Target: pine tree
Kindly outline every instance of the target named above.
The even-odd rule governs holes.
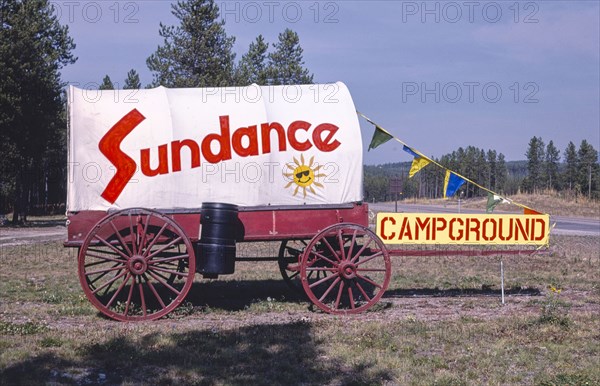
[[[159,33],[164,40],[162,45],[147,60],[148,67],[153,73],[153,86],[162,85],[168,87],[212,87],[232,85],[233,79],[233,74],[235,54],[231,51],[236,38],[227,36],[224,28],[225,20],[219,21],[219,9],[213,0],[180,0],[172,6],[172,13],[181,23],[177,26],[166,26],[161,23]]]
[[[558,181],[558,164],[560,160],[560,152],[555,146],[552,140],[550,140],[546,147],[545,156],[544,169],[545,167],[545,173],[549,189],[558,189],[559,186]]]
[[[1,27],[0,32],[0,149],[0,189],[6,194],[10,194],[13,208],[13,223],[19,222],[20,214],[26,215],[29,200],[35,192],[36,179],[44,180],[38,174],[47,172],[44,163],[50,154],[53,146],[63,146],[52,140],[63,135],[66,126],[63,118],[64,102],[62,95],[63,84],[60,79],[60,71],[63,67],[76,61],[72,53],[75,45],[68,34],[68,27],[61,26],[53,11],[51,4],[46,0],[29,1],[21,0],[0,0]]]
[[[139,89],[141,88],[141,84],[140,80],[139,75],[135,69],[131,69],[127,74],[127,76],[124,83],[123,89]]]
[[[268,85],[268,80],[267,55],[268,45],[261,34],[259,35],[254,42],[251,43],[247,53],[243,55],[235,71],[235,83],[239,86],[246,86],[255,83],[259,85]]]
[[[497,158],[496,171],[496,184],[494,189],[503,194],[506,190],[506,185],[508,178],[508,173],[506,165],[505,157],[503,153],[499,153]]]
[[[582,189],[582,190],[587,192],[589,198],[591,198],[591,194],[592,190],[595,190],[595,186],[597,182],[598,158],[598,151],[584,139],[581,143],[578,152],[578,182]]]
[[[566,165],[564,174],[564,178],[566,186],[571,190],[575,188],[577,177],[578,168],[577,163],[577,150],[573,142],[571,140],[565,149],[564,156],[564,160]]]
[[[528,166],[528,175],[524,184],[525,189],[536,193],[540,187],[544,185],[544,160],[545,158],[544,143],[541,137],[533,136],[529,143],[527,152],[525,154],[527,158]]]
[[[279,34],[278,42],[273,44],[275,51],[269,54],[269,64],[270,84],[275,85],[304,84],[309,84],[313,83],[313,75],[304,67],[303,53],[297,33],[287,28],[285,31]]]
[[[480,148],[476,163],[477,171],[476,176],[477,180],[480,184],[484,184],[487,178],[489,178],[490,172],[490,168],[486,158],[486,154],[484,150]],[[476,195],[481,195],[485,193],[481,189],[477,188],[476,191]]]
[[[489,175],[487,180],[488,182],[488,186],[490,189],[495,191],[497,188],[496,180],[497,174],[497,151],[489,149],[487,153],[488,171]]]
[[[102,82],[99,87],[99,90],[114,90],[114,86],[109,76],[110,75],[105,75],[105,76],[102,81]]]

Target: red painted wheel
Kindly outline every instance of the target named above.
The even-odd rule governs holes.
[[[189,291],[193,282],[196,263],[193,246],[184,232],[174,221],[158,212],[138,208],[119,211],[104,218],[88,234],[80,250],[78,259],[80,283],[87,297],[96,308],[107,316],[120,321],[154,320],[168,314],[182,302]]]
[[[281,244],[278,257],[278,265],[282,276],[286,284],[295,292],[300,295],[304,296],[304,292],[300,278],[300,262],[302,254],[308,243],[306,240],[284,240]]]
[[[289,287],[300,296],[305,297],[306,295],[300,277],[300,267],[302,255],[308,245],[308,241],[304,240],[284,240],[280,247],[278,259],[278,263],[281,274],[284,280]],[[328,272],[312,270],[307,273],[307,279],[310,281],[318,280],[328,275]]]
[[[377,303],[389,285],[391,273],[391,263],[388,252],[381,240],[369,229],[359,225],[342,223],[330,226],[316,235],[307,246],[301,260],[300,269],[301,281],[305,292],[309,298],[317,307],[326,312],[336,314],[358,313],[363,312]],[[322,275],[318,278],[309,274],[318,272]]]

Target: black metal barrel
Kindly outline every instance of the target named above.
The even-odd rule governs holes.
[[[238,209],[237,205],[222,203],[215,203],[207,202],[202,204],[201,213],[201,237],[197,255],[197,271],[207,276],[211,276],[221,274],[230,274],[234,273],[235,266],[236,246],[236,240],[238,221]]]

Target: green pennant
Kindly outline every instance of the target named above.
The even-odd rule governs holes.
[[[488,198],[486,208],[486,212],[488,213],[492,213],[496,206],[500,203],[504,203],[508,204],[511,202],[506,199],[496,194],[494,194],[490,192],[488,192]]]
[[[383,129],[376,125],[376,129],[374,133],[370,144],[368,148],[368,151],[377,147],[387,142],[393,138],[394,137],[383,130]]]
[[[496,199],[497,195],[496,197],[494,194],[488,192],[488,198],[486,208],[486,212],[488,213],[492,213],[497,204],[500,202],[500,199]]]

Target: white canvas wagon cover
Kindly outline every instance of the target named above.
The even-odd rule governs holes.
[[[223,202],[246,206],[324,204],[341,204],[362,200],[362,144],[359,125],[352,99],[346,86],[341,82],[330,84],[292,86],[252,86],[238,88],[168,89],[163,87],[141,90],[88,90],[69,87],[69,162],[68,211],[102,210],[138,207],[161,209],[186,209],[199,208],[203,202]]]

